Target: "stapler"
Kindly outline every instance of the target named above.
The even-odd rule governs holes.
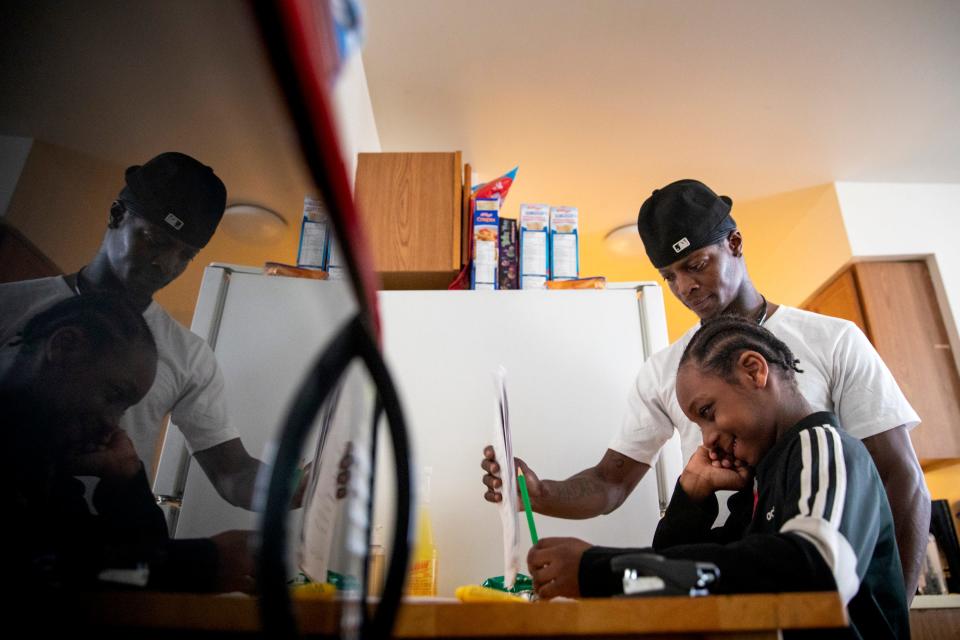
[[[719,568],[713,563],[689,560],[669,559],[657,554],[649,553],[630,553],[614,557],[611,561],[611,568],[614,574],[622,576],[623,592],[625,596],[652,596],[675,595],[701,596],[710,594],[710,586],[715,584],[720,578]]]

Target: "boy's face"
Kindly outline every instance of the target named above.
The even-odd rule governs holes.
[[[686,416],[700,427],[705,447],[727,457],[741,460],[751,466],[756,466],[776,440],[775,416],[765,393],[740,377],[744,375],[739,369],[735,370],[733,382],[727,381],[716,375],[704,373],[693,363],[683,366],[678,372],[676,391],[678,401]]]
[[[60,454],[76,454],[92,450],[106,441],[119,426],[119,419],[128,408],[141,400],[149,390],[154,380],[157,360],[155,352],[149,346],[100,349],[101,353],[92,352],[80,337],[80,342],[65,352],[50,352],[49,371],[45,383],[45,393],[50,419],[49,446]]]
[[[726,241],[698,249],[686,257],[660,269],[659,273],[665,280],[673,294],[702,320],[708,320],[721,314],[735,298],[743,280],[742,262],[737,255],[742,240],[739,231],[734,231]]]
[[[150,297],[178,277],[198,253],[197,249],[172,236],[161,227],[133,213],[128,208],[118,220],[112,220],[105,248],[111,269],[115,276],[130,293]]]

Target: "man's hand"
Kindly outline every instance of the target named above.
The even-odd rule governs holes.
[[[313,461],[310,461],[298,469],[298,479],[291,502],[291,508],[296,509],[303,506],[304,500],[312,475]]]
[[[339,501],[347,496],[349,483],[351,474],[351,470],[354,460],[352,454],[352,442],[348,442],[345,452],[340,461],[338,474],[336,479],[337,485],[336,497]]]
[[[351,475],[351,470],[354,460],[352,453],[352,442],[348,442],[345,452],[339,462],[339,467],[336,479],[336,500],[343,500],[348,494],[348,488]],[[313,471],[314,460],[299,468],[299,480],[291,504],[292,508],[299,508],[303,506],[307,491]]]
[[[217,550],[217,578],[216,589],[221,592],[239,592],[252,593],[255,587],[255,564],[252,553],[255,541],[256,532],[245,530],[230,530],[210,537]]]
[[[502,483],[500,473],[501,469],[495,458],[494,448],[488,445],[483,452],[484,457],[481,463],[481,467],[485,473],[482,480],[486,488],[484,497],[488,502],[499,503],[503,498],[500,490]],[[532,501],[542,496],[542,485],[537,475],[519,458],[514,458],[516,467],[523,470],[529,495]],[[524,510],[520,498],[519,486],[517,483],[518,510]]]
[[[729,490],[738,491],[746,487],[752,479],[752,472],[746,464],[737,459],[733,459],[721,452],[712,451],[701,445],[691,457],[680,477],[680,483],[684,490],[691,499],[697,502],[701,501],[719,490]]]
[[[578,577],[580,562],[584,552],[593,545],[577,538],[544,538],[529,550],[527,559],[528,569],[533,579],[534,588],[538,596],[545,599],[561,596],[572,597],[579,597],[580,593]]]
[[[124,480],[132,478],[140,471],[142,464],[128,435],[121,429],[117,429],[111,432],[100,444],[90,444],[84,451],[68,454],[65,460],[67,472],[73,475],[95,476],[105,480]]]

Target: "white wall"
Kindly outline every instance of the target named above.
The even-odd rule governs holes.
[[[350,180],[352,186],[355,176],[358,152],[380,152],[381,147],[368,88],[366,75],[361,55],[355,54],[345,61],[333,91],[333,101],[336,114],[342,152]]]
[[[932,255],[935,285],[938,273],[943,287],[938,293],[955,355],[960,360],[960,342],[957,323],[960,318],[960,208],[960,184],[876,183],[837,182],[835,186],[853,257]]]

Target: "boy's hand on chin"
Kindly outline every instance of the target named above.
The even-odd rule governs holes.
[[[694,501],[701,501],[719,490],[727,490],[738,491],[749,485],[753,476],[752,470],[744,463],[721,452],[714,452],[701,445],[688,462],[680,478],[680,483],[687,495]]]
[[[107,436],[102,443],[88,446],[84,451],[68,454],[65,461],[68,472],[74,475],[86,475],[99,477],[104,480],[125,480],[134,477],[139,471],[141,467],[141,462],[128,435],[121,429],[116,429]]]

